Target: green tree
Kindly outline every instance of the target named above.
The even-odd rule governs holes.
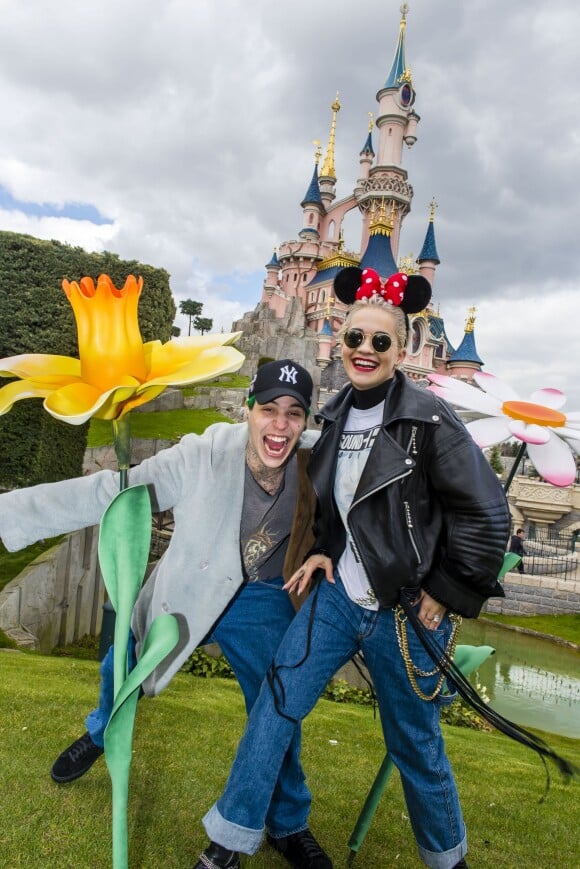
[[[491,450],[489,456],[489,463],[491,467],[495,472],[497,474],[501,475],[504,471],[504,466],[501,459],[501,451],[500,446],[496,444]]]
[[[191,328],[193,319],[201,315],[203,307],[203,303],[191,299],[187,299],[179,303],[180,312],[189,318],[188,327],[188,336],[191,336]]]
[[[213,319],[197,316],[194,321],[194,326],[196,330],[201,332],[202,336],[205,332],[209,332],[212,328],[213,324]]]
[[[117,286],[122,286],[129,273],[143,277],[144,285],[138,308],[139,326],[144,341],[169,340],[176,309],[170,288],[168,272],[136,261],[123,261],[115,253],[88,253],[81,248],[10,232],[0,232],[0,358],[21,354],[38,353],[78,356],[75,320],[72,309],[62,289],[62,279],[77,280],[86,275],[96,278],[103,273],[108,274]],[[10,413],[0,417],[0,486],[20,486],[81,475],[88,424],[76,427],[56,421],[47,415],[39,399],[18,402]],[[9,381],[0,379],[0,387]]]

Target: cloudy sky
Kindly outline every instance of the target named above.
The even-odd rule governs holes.
[[[358,173],[358,154],[366,136],[369,111],[376,112],[376,95],[390,67],[398,33],[401,2],[378,0],[337,3],[303,0],[98,0],[0,0],[0,228],[116,253],[168,269],[175,298],[201,300],[216,329],[225,328],[259,301],[264,269],[275,245],[296,236],[301,227],[300,203],[313,171],[314,138],[328,143],[331,103],[338,90],[342,106],[338,119],[336,154],[339,198],[350,194]],[[580,295],[578,275],[580,172],[580,13],[577,0],[507,2],[499,0],[410,0],[406,46],[417,94],[418,142],[403,155],[416,196],[403,231],[400,254],[419,253],[433,196],[437,199],[436,236],[441,261],[434,290],[452,344],[459,345],[469,305],[477,306],[476,341],[487,370],[508,379],[524,396],[538,386],[557,386],[569,393],[568,409],[580,409],[578,318]],[[358,247],[358,238],[347,223],[347,247]]]

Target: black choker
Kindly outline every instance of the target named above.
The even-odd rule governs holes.
[[[358,390],[353,387],[353,406],[358,409],[365,410],[369,409],[379,404],[385,399],[393,381],[391,378],[375,387],[365,390]]]

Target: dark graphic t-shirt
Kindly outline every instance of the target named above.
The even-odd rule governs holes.
[[[249,582],[262,581],[281,576],[289,540],[297,493],[297,461],[295,455],[287,465],[282,485],[276,494],[270,495],[262,489],[246,465],[244,496],[240,534],[243,564]]]

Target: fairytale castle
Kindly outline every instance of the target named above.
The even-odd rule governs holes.
[[[247,314],[231,328],[245,332],[238,346],[246,354],[248,371],[253,371],[260,356],[279,358],[286,356],[300,360],[316,374],[319,369],[321,387],[326,391],[340,388],[344,378],[335,337],[345,318],[346,308],[333,297],[333,280],[340,269],[347,266],[372,267],[384,279],[398,271],[422,274],[434,286],[439,259],[435,236],[435,201],[431,203],[427,230],[417,259],[398,257],[403,220],[410,211],[414,192],[403,164],[403,146],[413,147],[420,118],[415,109],[416,96],[412,76],[405,59],[407,4],[403,3],[394,59],[385,81],[376,95],[378,106],[375,125],[372,120],[359,157],[359,176],[350,195],[336,200],[335,143],[340,102],[337,97],[331,106],[332,117],[326,153],[321,165],[322,150],[318,142],[313,173],[302,202],[302,225],[297,239],[283,242],[267,264],[261,299],[254,311]],[[450,344],[439,309],[431,305],[411,318],[405,370],[412,379],[422,381],[430,371],[442,371],[469,381],[483,365],[475,347],[475,308],[469,309],[464,336],[457,350]],[[355,208],[361,216],[360,251],[344,250],[343,219]]]

